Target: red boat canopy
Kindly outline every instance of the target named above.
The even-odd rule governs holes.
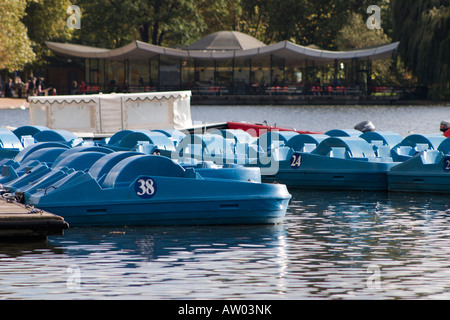
[[[317,132],[298,130],[294,128],[288,128],[278,127],[260,124],[256,124],[241,122],[227,122],[228,127],[231,129],[240,129],[247,132],[254,137],[258,137],[265,133],[269,131],[292,131],[296,132],[300,134],[324,134],[321,132]]]

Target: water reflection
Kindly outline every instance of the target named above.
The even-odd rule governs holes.
[[[450,287],[448,276],[450,245],[448,233],[448,220],[449,206],[445,195],[432,195],[355,192],[311,192],[294,192],[294,199],[291,205],[293,212],[291,218],[295,223],[287,223],[288,243],[296,244],[295,248],[289,248],[290,270],[299,270],[299,276],[306,277],[312,286],[311,295],[327,298],[387,298],[448,297],[447,291]],[[378,277],[378,287],[371,286],[373,277]],[[292,254],[296,255],[296,267],[292,265]],[[374,266],[379,273],[374,274]]]
[[[450,243],[448,228],[450,210],[446,195],[431,195],[372,192],[306,191],[292,191],[293,196],[285,222],[281,225],[257,226],[146,227],[134,228],[71,228],[62,236],[50,237],[49,243],[8,247],[0,246],[0,298],[61,299],[251,299],[369,299],[450,298]]]
[[[241,299],[361,299],[450,298],[450,247],[449,224],[450,210],[447,195],[425,194],[319,191],[292,191],[293,197],[284,223],[275,226],[159,227],[146,228],[70,229],[62,236],[52,236],[47,243],[21,244],[0,244],[0,298],[5,299]],[[440,121],[446,117],[448,110],[444,107],[396,106],[374,107],[299,106],[293,107],[192,107],[193,119],[205,122],[230,121],[230,115],[240,115],[238,121],[269,122],[305,130],[326,131],[336,127],[349,128],[364,120],[371,120],[379,131],[395,131],[405,136],[412,131],[419,133],[437,133]],[[0,125],[19,126],[28,124],[28,110],[0,110]]]
[[[20,257],[31,253],[36,254],[40,254],[51,251],[51,252],[60,254],[64,252],[64,250],[54,247],[43,241],[31,242],[20,242],[8,241],[6,242],[0,242],[0,260],[5,258],[10,259],[15,259]]]
[[[119,229],[102,237],[101,243],[108,246],[107,255],[114,251],[119,255],[127,277],[131,277],[134,285],[123,288],[114,286],[113,290],[126,290],[126,296],[133,296],[134,289],[138,288],[139,295],[150,298],[201,298],[208,299],[213,296],[228,298],[252,295],[255,284],[261,283],[260,274],[273,274],[274,278],[266,277],[262,280],[265,294],[275,294],[284,288],[279,280],[285,266],[285,259],[283,239],[285,235],[284,226],[273,226],[211,227],[188,227]],[[78,255],[77,260],[87,258],[86,251],[92,247],[86,241],[80,249],[77,244],[68,246],[67,250],[70,255]],[[91,278],[84,278],[83,289],[93,286]],[[98,236],[94,233],[87,236],[95,242],[91,245],[97,247]],[[96,249],[90,255],[99,253]],[[236,292],[236,286],[241,289]]]
[[[174,299],[193,298],[214,299],[219,297],[228,298],[257,298],[261,296],[276,297],[287,291],[283,276],[286,272],[285,229],[283,225],[274,226],[247,226],[128,228],[102,229],[70,229],[64,236],[52,237],[44,254],[39,255],[29,252],[8,267],[13,259],[0,256],[0,265],[4,265],[4,269],[0,268],[0,296],[20,296],[33,297],[36,287],[40,298],[119,298]],[[12,281],[1,277],[7,274],[21,273],[19,286],[14,288],[7,287],[8,282],[12,286]],[[67,273],[77,269],[80,278],[78,287],[74,288],[71,281],[72,274]],[[30,273],[30,269],[39,270],[39,280]],[[46,286],[52,289],[44,294],[41,289]],[[17,268],[14,272],[8,268]]]

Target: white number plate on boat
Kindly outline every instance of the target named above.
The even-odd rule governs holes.
[[[300,153],[294,153],[291,158],[290,160],[290,164],[291,168],[296,169],[300,167],[302,158]]]
[[[448,157],[444,157],[443,162],[443,168],[444,172],[450,172],[450,157],[446,156]]]
[[[156,193],[157,189],[155,181],[152,178],[148,177],[143,177],[139,179],[138,179],[136,183],[135,184],[135,191],[138,196],[144,199],[149,199],[153,197]]]

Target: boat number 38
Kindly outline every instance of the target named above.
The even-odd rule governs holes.
[[[443,168],[444,172],[450,172],[450,157],[444,157],[443,162]]]
[[[153,197],[156,193],[156,185],[155,181],[151,178],[147,177],[143,177],[139,179],[138,179],[135,184],[135,191],[138,196],[144,199],[149,199]]]
[[[301,163],[301,154],[297,153],[294,153],[291,158],[290,162],[290,166],[295,169],[300,167]]]

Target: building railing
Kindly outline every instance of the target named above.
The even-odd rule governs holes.
[[[427,90],[423,87],[380,86],[372,86],[364,88],[357,86],[342,86],[322,85],[290,86],[274,85],[270,86],[256,85],[231,86],[209,85],[183,86],[159,86],[161,87],[147,85],[141,86],[115,86],[113,87],[94,84],[95,85],[87,85],[85,90],[77,89],[76,94],[86,94],[109,93],[113,92],[122,93],[152,92],[163,91],[171,91],[188,90],[192,91],[193,96],[232,96],[236,95],[257,96],[298,96],[319,97],[345,96],[350,97],[359,97],[363,96],[367,98],[378,99],[427,99]],[[58,94],[72,94],[70,88],[59,88]]]

